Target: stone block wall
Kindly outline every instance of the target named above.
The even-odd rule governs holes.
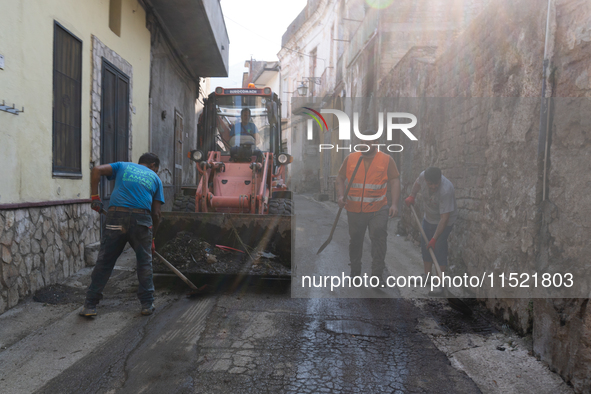
[[[553,116],[549,147],[547,203],[544,207],[544,236],[540,259],[542,263],[560,267],[562,271],[573,271],[576,277],[589,277],[589,257],[591,253],[591,232],[588,220],[591,216],[591,162],[589,155],[591,144],[591,3],[586,0],[557,0],[555,4],[555,35],[552,41],[553,49],[551,67],[553,98]],[[534,302],[533,338],[535,352],[566,380],[572,383],[577,392],[591,392],[591,308],[587,299],[542,299]]]
[[[455,186],[459,213],[458,221],[450,239],[451,262],[458,271],[466,272],[487,267],[506,272],[526,272],[546,268],[588,276],[591,231],[587,221],[591,213],[591,163],[589,159],[591,115],[591,14],[591,3],[584,0],[555,0],[551,9],[549,42],[550,76],[547,82],[547,95],[552,96],[546,183],[543,178],[544,140],[540,146],[540,121],[543,60],[548,0],[495,0],[443,52],[438,51],[432,66],[423,65],[418,58],[403,59],[380,83],[379,97],[423,97],[417,117],[421,120],[416,130],[419,142],[406,145],[400,162],[403,196],[407,195],[419,172],[431,165],[438,165]],[[535,353],[579,392],[589,392],[591,388],[591,321],[587,299],[486,299],[486,305],[522,333],[532,333]],[[402,210],[405,231],[414,232],[407,211]]]
[[[62,205],[4,210],[0,210],[0,314],[14,306],[22,299],[40,288],[53,284],[77,271],[85,266],[84,257],[85,246],[100,241],[99,231],[100,221],[97,214],[90,209],[90,203]]]
[[[538,182],[537,153],[537,129],[539,122],[539,100],[535,96],[540,93],[544,37],[544,0],[531,0],[516,2],[499,0],[480,15],[432,64],[427,60],[437,51],[433,48],[416,48],[380,83],[380,96],[393,97],[423,97],[421,105],[416,105],[420,122],[416,129],[419,140],[416,144],[406,144],[400,163],[403,191],[406,196],[420,172],[430,165],[437,165],[455,186],[459,215],[458,223],[451,239],[451,260],[459,270],[467,272],[493,266],[506,272],[522,270],[534,261],[536,253],[535,240],[539,229],[536,224],[536,187]],[[406,210],[405,223],[412,223]],[[528,326],[518,328],[527,332]]]

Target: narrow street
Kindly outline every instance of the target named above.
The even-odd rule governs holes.
[[[53,305],[29,300],[0,316],[0,380],[3,392],[12,393],[107,393],[471,393],[567,393],[571,391],[561,379],[528,354],[527,341],[509,332],[475,303],[473,317],[467,318],[450,309],[443,300],[416,300],[397,298],[291,298],[297,283],[290,286],[284,281],[267,281],[245,285],[236,290],[220,288],[210,295],[194,298],[183,297],[185,286],[178,282],[175,289],[157,285],[156,313],[150,317],[141,317],[135,295],[134,255],[128,249],[121,258],[96,318],[81,318],[77,313],[90,270],[85,268],[61,286],[68,290],[66,300]],[[347,269],[347,225],[344,216],[329,247],[318,260],[314,254],[329,232],[337,205],[317,202],[299,194],[295,200],[297,216],[296,255],[299,276],[314,266],[317,273]],[[388,263],[390,272],[396,269],[414,272],[421,257],[418,248],[395,234],[394,218],[390,226]],[[366,247],[364,264],[369,261]]]

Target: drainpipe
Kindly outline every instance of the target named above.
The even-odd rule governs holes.
[[[541,97],[540,124],[537,159],[538,169],[538,179],[537,186],[542,188],[542,194],[537,191],[536,196],[537,211],[536,214],[536,226],[538,230],[536,235],[538,248],[535,263],[538,270],[543,271],[547,269],[550,263],[548,250],[550,240],[549,225],[555,206],[548,201],[548,189],[549,153],[551,138],[552,86],[550,79],[554,49],[556,25],[555,16],[555,5],[554,0],[548,0],[543,66],[543,75]]]
[[[149,123],[148,127],[149,137],[149,146],[148,151],[151,152],[152,152],[152,97],[150,97],[149,100]]]
[[[543,76],[541,98],[540,124],[538,150],[538,156],[542,166],[542,202],[548,198],[546,193],[547,185],[548,157],[549,143],[550,115],[550,102],[552,93],[550,90],[550,96],[546,97],[548,74],[550,68],[553,51],[554,35],[555,31],[553,28],[551,34],[551,19],[553,0],[548,0],[547,16],[545,38],[543,65]],[[548,47],[552,44],[552,48]]]

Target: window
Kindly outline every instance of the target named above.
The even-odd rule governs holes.
[[[121,36],[121,24],[122,4],[122,0],[110,0],[109,7],[109,27],[117,36]]]
[[[54,26],[54,53],[53,76],[53,164],[52,168],[54,176],[75,177],[81,177],[81,90],[82,68],[82,41],[70,33],[56,22]]]

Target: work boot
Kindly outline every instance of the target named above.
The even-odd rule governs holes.
[[[89,317],[98,315],[97,314],[96,305],[92,305],[85,303],[82,309],[79,313],[80,316]]]
[[[143,315],[147,316],[153,314],[155,307],[153,303],[149,303],[151,304],[142,304],[141,313]]]

